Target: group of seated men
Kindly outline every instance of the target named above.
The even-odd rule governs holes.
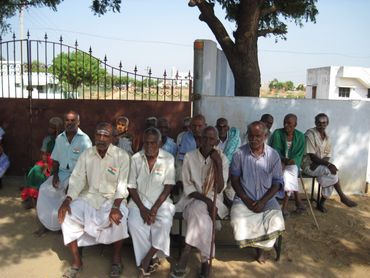
[[[132,137],[127,133],[128,119],[124,117],[117,119],[116,128],[109,123],[99,123],[95,130],[93,148],[89,137],[79,129],[80,118],[77,112],[69,111],[64,116],[64,131],[56,137],[55,144],[51,154],[52,164],[52,174],[40,187],[37,204],[38,219],[49,230],[62,230],[64,242],[70,250],[72,257],[71,267],[63,274],[63,278],[76,277],[83,267],[78,247],[99,244],[112,244],[114,250],[109,277],[119,277],[122,272],[121,250],[124,239],[131,235],[139,277],[149,277],[158,267],[160,257],[168,257],[170,252],[170,232],[175,212],[181,210],[188,225],[185,237],[185,246],[179,260],[172,269],[171,277],[183,277],[188,272],[187,263],[192,246],[200,251],[201,264],[199,277],[209,277],[209,260],[214,256],[215,250],[213,237],[216,215],[220,219],[230,215],[234,236],[240,247],[254,247],[257,251],[257,260],[261,263],[265,262],[264,251],[276,247],[276,240],[285,229],[283,214],[276,198],[279,194],[284,198],[283,205],[289,193],[298,191],[291,174],[297,178],[299,166],[310,175],[317,176],[323,188],[323,197],[320,202],[320,210],[325,211],[324,202],[330,195],[333,187],[337,190],[343,203],[349,206],[357,205],[344,195],[340,188],[336,167],[330,161],[330,141],[325,131],[329,120],[327,115],[319,114],[315,119],[316,127],[308,130],[305,137],[296,130],[297,117],[289,113],[284,120],[284,128],[276,130],[268,137],[273,120],[272,115],[263,115],[260,121],[251,122],[247,129],[247,143],[241,146],[239,129],[229,127],[227,119],[223,118],[218,119],[215,126],[207,126],[204,116],[198,115],[184,121],[190,128],[181,133],[178,145],[168,135],[169,125],[167,120],[148,119],[147,128],[143,133],[142,149],[134,154],[132,147]],[[301,211],[304,207],[295,192],[297,210]],[[224,196],[232,200],[230,212],[224,201]]]

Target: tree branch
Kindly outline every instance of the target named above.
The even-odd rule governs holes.
[[[199,17],[200,20],[205,22],[209,27],[215,36],[218,42],[224,51],[226,56],[231,56],[234,44],[225,28],[219,19],[215,16],[214,9],[214,4],[210,3],[205,0],[198,0],[197,6],[201,13]]]
[[[258,30],[258,37],[264,36],[262,37],[264,37],[269,34],[279,35],[283,35],[287,33],[287,31],[281,28],[277,27],[275,28],[270,28],[262,29]]]
[[[273,4],[271,7],[263,9],[261,12],[261,18],[269,14],[271,14],[275,12],[280,10],[277,6]]]

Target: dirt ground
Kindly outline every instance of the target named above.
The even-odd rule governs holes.
[[[221,231],[217,233],[216,259],[213,264],[212,277],[363,277],[369,277],[370,267],[370,200],[368,195],[362,196],[352,196],[359,204],[357,208],[350,209],[341,204],[337,197],[328,201],[329,212],[325,215],[315,210],[320,227],[320,232],[315,228],[311,215],[307,213],[301,216],[293,215],[286,220],[286,231],[283,236],[282,256],[279,262],[275,262],[273,250],[268,255],[267,264],[261,265],[254,261],[254,249],[239,249],[234,245],[232,233],[229,223],[225,222]],[[67,249],[63,244],[61,232],[50,232],[39,238],[34,237],[33,233],[38,227],[34,210],[25,211],[21,206],[19,187],[23,180],[19,177],[4,177],[3,182],[3,187],[0,191],[0,277],[4,278],[23,277],[45,278],[50,277],[60,277],[68,266],[70,257]],[[111,247],[99,245],[83,249],[84,268],[79,277],[106,277],[110,267]],[[124,271],[122,277],[136,277],[136,270],[132,246],[128,240],[124,247],[123,254]],[[198,256],[195,251],[189,263],[192,269],[187,277],[195,277],[199,267]],[[168,277],[170,264],[164,259],[159,269],[152,277]],[[174,247],[171,251],[172,256],[177,258],[178,250]],[[290,202],[289,207],[293,209],[294,203]]]

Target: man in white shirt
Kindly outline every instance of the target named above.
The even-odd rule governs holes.
[[[177,205],[184,207],[183,215],[188,227],[185,238],[185,247],[180,259],[173,272],[172,277],[184,276],[189,255],[192,247],[196,247],[201,252],[201,273],[202,277],[208,277],[208,270],[209,266],[208,261],[214,254],[211,254],[212,235],[213,223],[212,219],[213,213],[213,206],[214,186],[217,186],[216,210],[219,217],[222,219],[228,214],[228,209],[223,203],[223,196],[222,192],[226,186],[226,182],[228,177],[229,165],[226,156],[220,151],[215,148],[219,140],[217,129],[211,126],[207,126],[202,132],[200,140],[200,148],[190,151],[185,154],[182,172],[184,191],[184,195]]]
[[[133,243],[135,255],[136,263],[139,268],[139,277],[144,277],[156,270],[158,259],[152,259],[156,254],[161,255],[169,256],[170,250],[170,232],[175,208],[169,196],[175,181],[174,157],[169,153],[160,148],[161,142],[161,135],[158,129],[152,127],[145,130],[143,138],[143,149],[132,157],[129,179],[129,191],[131,198],[129,205],[129,213],[128,224]]]
[[[113,145],[113,126],[107,123],[99,123],[95,132],[95,146],[86,150],[79,158],[69,181],[69,187],[65,199],[59,209],[58,214],[58,218],[62,228],[64,244],[68,246],[72,255],[72,264],[71,268],[67,270],[63,277],[76,277],[77,273],[81,271],[82,263],[80,255],[78,251],[78,246],[87,246],[101,243],[104,244],[113,244],[114,249],[110,277],[119,277],[122,271],[121,256],[121,251],[123,239],[128,237],[127,224],[128,209],[123,201],[128,195],[127,182],[130,164],[130,159],[127,152]]]

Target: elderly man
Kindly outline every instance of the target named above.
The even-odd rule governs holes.
[[[283,193],[283,177],[281,164],[279,154],[269,146],[264,143],[267,133],[267,127],[261,122],[257,121],[252,123],[248,127],[248,138],[249,142],[238,149],[238,151],[234,154],[230,170],[231,174],[231,180],[237,196],[235,197],[233,205],[231,209],[231,222],[234,232],[234,236],[241,248],[246,247],[252,247],[257,248],[257,261],[261,263],[265,262],[263,250],[268,250],[274,247],[276,239],[285,229],[283,216],[279,205],[275,197],[276,193],[280,192]]]
[[[174,159],[176,157],[177,153],[177,145],[172,138],[171,139],[168,135],[170,129],[168,120],[165,118],[160,118],[158,121],[158,122],[157,126],[160,132],[161,132],[162,144],[161,148],[166,151],[173,155]]]
[[[217,146],[220,150],[222,150],[225,155],[231,164],[232,157],[235,151],[240,147],[241,143],[240,136],[240,132],[238,128],[232,127],[230,128],[228,124],[228,120],[224,118],[219,118],[216,122],[216,127],[218,131],[219,138],[219,142]],[[232,201],[234,199],[235,193],[231,185],[230,179],[228,181],[227,187],[224,192],[225,197],[225,201],[228,207],[231,207]]]
[[[214,205],[216,205],[218,215],[222,220],[228,213],[228,209],[223,203],[223,196],[222,192],[226,186],[229,170],[228,161],[225,155],[215,148],[219,140],[217,129],[209,125],[202,132],[199,148],[189,152],[185,155],[182,173],[184,189],[184,197],[178,202],[184,207],[183,211],[183,215],[188,227],[185,238],[185,247],[178,264],[176,266],[172,275],[175,277],[184,275],[189,255],[192,247],[196,247],[200,252],[201,256],[201,277],[208,277],[208,261],[214,254],[214,247],[211,255],[212,234],[213,224],[212,218]],[[217,195],[216,204],[213,203],[215,187],[216,186]]]
[[[295,213],[303,213],[306,209],[299,196],[298,177],[304,152],[305,138],[303,133],[296,129],[297,123],[297,116],[294,114],[287,114],[284,118],[283,127],[274,131],[270,139],[270,146],[276,150],[280,156],[283,169],[285,194],[282,206],[283,215],[286,217],[290,214],[287,209],[288,200],[292,192],[294,193],[296,208]]]
[[[315,176],[322,188],[322,196],[316,207],[322,212],[328,212],[324,205],[326,200],[332,193],[334,188],[336,190],[340,197],[342,203],[343,203],[349,207],[354,207],[358,205],[355,202],[349,199],[342,191],[337,173],[338,170],[336,166],[329,161],[331,156],[331,141],[326,132],[326,129],[329,123],[329,119],[327,115],[323,113],[321,113],[315,116],[315,128],[308,129],[305,134],[306,138],[305,153],[302,164],[302,168],[305,173],[311,176]]]
[[[80,119],[79,115],[74,111],[69,111],[64,115],[65,131],[56,138],[55,144],[51,156],[53,163],[52,169],[53,175],[48,178],[40,187],[37,204],[37,214],[39,219],[43,226],[36,233],[36,235],[41,235],[46,231],[45,228],[54,231],[60,230],[60,224],[58,221],[58,209],[62,203],[65,197],[65,192],[68,186],[69,178],[79,157],[83,151],[91,146],[91,141],[89,137],[79,129]]]
[[[184,130],[178,134],[176,139],[176,143],[178,147],[180,146],[182,138],[183,135],[190,130],[191,117],[187,116],[188,117],[184,117],[183,122],[182,130]]]
[[[170,248],[170,232],[172,224],[172,219],[175,212],[175,208],[169,196],[175,181],[174,157],[169,153],[160,148],[161,142],[161,135],[158,129],[152,127],[144,130],[143,143],[143,150],[135,154],[132,158],[129,179],[129,191],[131,198],[129,205],[129,213],[128,224],[133,243],[135,255],[136,263],[139,268],[139,277],[145,277],[155,270],[158,263],[158,258],[152,259],[158,253],[161,255],[169,256]]]
[[[271,132],[271,128],[273,124],[274,120],[273,116],[270,114],[263,114],[261,117],[260,121],[264,123],[268,130],[265,143],[268,143],[270,139],[272,133]]]
[[[113,128],[111,124],[107,123],[101,123],[97,125],[95,132],[95,146],[86,150],[79,158],[69,181],[69,186],[67,195],[59,209],[58,214],[58,219],[62,226],[64,244],[68,246],[72,255],[72,265],[63,276],[65,278],[76,277],[77,273],[81,271],[82,265],[81,257],[78,250],[78,246],[87,246],[101,243],[104,244],[113,244],[114,249],[110,277],[119,277],[122,271],[121,256],[121,251],[123,239],[128,237],[127,224],[128,209],[123,201],[128,195],[127,182],[130,164],[130,158],[127,152],[111,144],[113,141]]]

